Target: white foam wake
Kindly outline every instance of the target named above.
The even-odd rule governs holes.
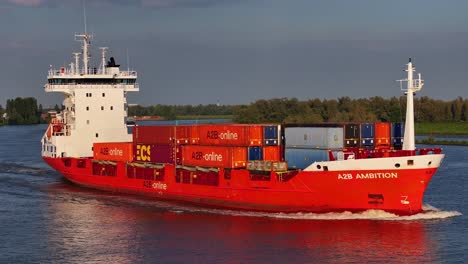
[[[369,210],[357,213],[348,212],[332,213],[326,213],[322,214],[318,213],[271,213],[253,212],[243,211],[221,210],[215,209],[193,208],[179,208],[171,211],[179,213],[184,211],[205,213],[237,216],[256,217],[266,217],[284,219],[324,220],[367,220],[390,221],[412,221],[421,220],[442,219],[454,217],[463,215],[457,211],[444,211],[427,204],[423,205],[423,206],[423,212],[409,216],[401,216],[380,210]]]

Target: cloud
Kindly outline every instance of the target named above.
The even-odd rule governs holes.
[[[131,5],[157,9],[166,8],[176,8],[180,7],[193,8],[201,8],[208,7],[225,3],[242,1],[240,0],[89,0],[85,2],[87,6],[100,6],[104,5],[113,6],[127,6]],[[82,5],[83,0],[10,0],[0,0],[0,4],[6,4],[15,6],[34,7],[49,7]]]

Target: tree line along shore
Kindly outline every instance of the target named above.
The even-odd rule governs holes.
[[[247,105],[179,105],[129,106],[128,111],[128,116],[158,116],[165,120],[186,119],[229,119],[237,123],[307,123],[330,122],[403,122],[406,110],[406,97],[395,97],[389,98],[375,97],[356,99],[348,97],[341,97],[337,99],[312,99],[301,101],[295,98],[280,98],[256,101]],[[468,99],[460,97],[448,101],[432,99],[428,97],[415,98],[415,108],[416,134],[421,135],[468,135]],[[60,111],[61,107],[57,105],[52,108],[43,108],[34,97],[7,99],[6,109],[0,106],[0,124],[19,125],[46,123],[50,117],[46,114],[51,110]]]

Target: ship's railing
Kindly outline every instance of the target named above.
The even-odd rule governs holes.
[[[352,159],[364,159],[375,158],[396,157],[415,156],[420,155],[441,154],[442,150],[441,148],[423,148],[417,149],[413,151],[405,150],[379,149],[367,149],[351,148],[346,150],[342,152],[343,154],[338,153],[333,159],[331,155],[329,160]]]
[[[69,68],[63,68],[63,67],[59,69],[50,69],[48,72],[48,77],[61,76],[66,76],[87,75],[93,75],[91,76],[101,75],[105,76],[110,75],[114,76],[114,75],[115,74],[108,73],[103,73],[103,72],[99,70],[94,68],[90,68],[86,74],[85,73],[84,69],[80,69],[77,73],[76,71]],[[132,70],[127,70],[129,71],[119,71],[119,73],[115,75],[118,77],[137,77],[137,72]]]
[[[55,90],[65,91],[69,89],[77,89],[81,88],[88,89],[94,89],[103,88],[103,85],[103,84],[96,83],[82,84],[78,84],[71,82],[73,83],[63,84],[55,84],[49,83],[45,85],[45,91],[57,91]],[[129,90],[139,90],[139,85],[138,83],[134,83],[132,84],[104,84],[104,85],[108,85],[113,87],[114,88],[119,88]]]

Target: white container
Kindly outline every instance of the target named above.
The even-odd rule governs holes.
[[[308,148],[331,149],[342,149],[344,141],[344,133],[342,127],[285,127],[285,144],[287,148]]]

